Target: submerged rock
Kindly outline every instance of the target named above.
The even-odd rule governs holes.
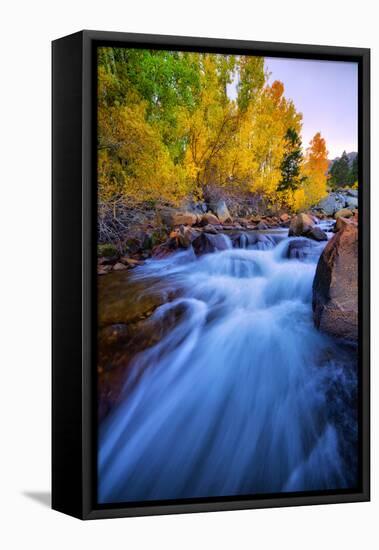
[[[317,226],[313,226],[306,234],[307,237],[317,241],[324,241],[328,240],[327,234],[319,227]]]
[[[300,237],[289,241],[288,247],[283,256],[289,259],[308,260],[314,260],[318,258],[319,254],[319,245],[311,240]]]
[[[358,334],[358,230],[355,223],[341,223],[342,227],[327,244],[319,259],[313,284],[313,314],[316,327],[330,335],[357,342]]]
[[[256,227],[255,229],[260,230],[268,230],[269,228],[269,227],[264,221],[260,221]]]
[[[218,251],[230,249],[231,245],[230,241],[225,235],[221,234],[214,235],[209,233],[203,233],[195,239],[192,243],[193,248],[196,255],[201,255]]]

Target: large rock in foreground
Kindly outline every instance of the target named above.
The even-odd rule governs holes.
[[[333,336],[357,342],[358,336],[358,229],[355,223],[346,223],[341,228],[327,244],[319,260],[313,284],[313,309],[314,321],[317,328]]]

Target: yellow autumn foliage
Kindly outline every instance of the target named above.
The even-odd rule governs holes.
[[[312,140],[301,165],[302,187],[292,190],[277,190],[282,176],[282,165],[286,150],[286,135],[289,129],[301,135],[302,116],[285,96],[283,83],[277,81],[267,85],[262,58],[174,52],[152,52],[145,50],[137,53],[126,50],[120,53],[117,48],[103,48],[98,73],[98,183],[100,200],[108,201],[118,197],[130,198],[137,201],[158,200],[178,204],[186,197],[201,198],[207,186],[223,187],[227,191],[258,194],[273,205],[284,206],[297,211],[305,209],[319,201],[326,193],[327,155],[325,140],[318,133]],[[226,93],[234,78],[237,97],[233,99]]]

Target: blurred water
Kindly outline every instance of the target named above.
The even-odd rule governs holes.
[[[134,272],[134,276],[148,285],[152,277],[181,288],[180,297],[158,308],[153,315],[157,318],[164,316],[170,308],[181,312],[177,325],[156,345],[135,357],[133,369],[136,374],[144,372],[136,385],[132,376],[125,383],[125,399],[100,428],[98,463],[99,485],[99,503],[221,496],[344,488],[354,482],[354,439],[356,432],[354,405],[347,406],[343,397],[337,415],[330,404],[330,394],[346,386],[351,395],[356,385],[355,375],[346,378],[346,370],[351,364],[350,352],[314,328],[311,307],[311,289],[317,261],[325,243],[313,243],[313,254],[301,260],[287,258],[291,241],[280,231],[267,235],[269,239],[250,244],[247,236],[236,242],[227,236],[229,249],[196,258],[192,251],[182,252],[163,260],[152,260]],[[351,445],[340,446],[346,424],[352,429]]]

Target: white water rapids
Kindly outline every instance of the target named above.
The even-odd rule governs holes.
[[[178,297],[156,309],[152,318],[164,318],[171,309],[178,312],[178,321],[159,342],[135,357],[133,366],[134,372],[143,374],[136,384],[132,376],[126,379],[122,403],[104,420],[99,433],[98,476],[98,501],[102,503],[194,498],[336,489],[351,486],[355,476],[350,442],[357,436],[354,406],[343,393],[353,394],[356,381],[347,349],[315,329],[312,317],[312,285],[317,261],[325,243],[309,242],[308,255],[300,257],[290,243],[294,241],[302,246],[301,239],[287,239],[283,230],[266,234],[262,240],[252,244],[249,236],[244,234],[234,243],[242,248],[233,248],[231,238],[224,236],[224,250],[196,258],[192,250],[175,254],[163,260],[151,260],[133,272],[133,277],[145,281],[147,286],[157,280],[179,288]]]

